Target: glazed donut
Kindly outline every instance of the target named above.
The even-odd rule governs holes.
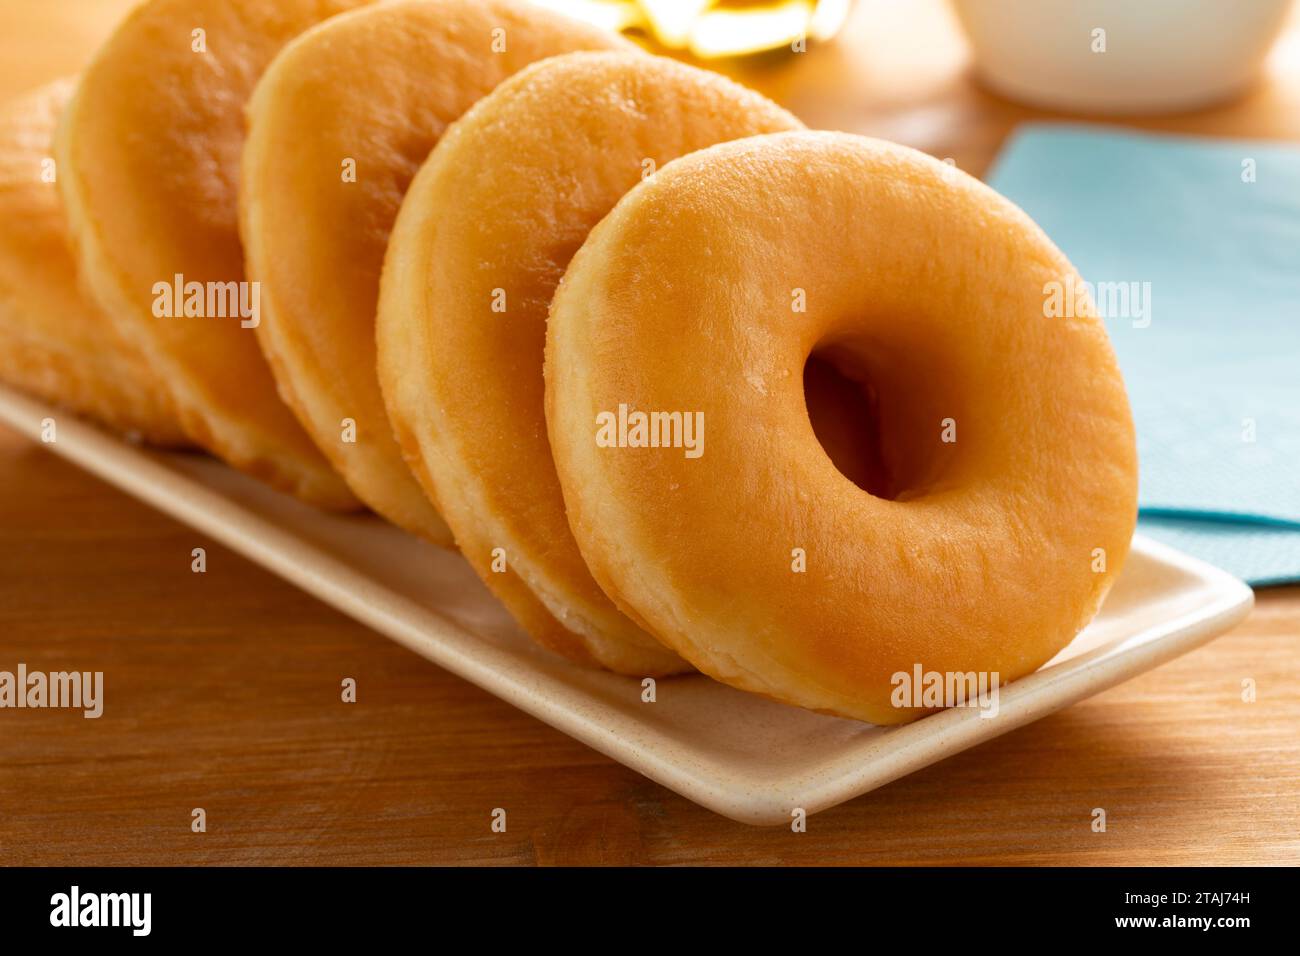
[[[590,576],[568,528],[545,430],[543,364],[547,307],[565,266],[586,235],[626,191],[672,158],[724,140],[801,126],[796,119],[764,98],[721,77],[662,58],[616,53],[577,53],[536,64],[503,84],[450,129],[414,181],[398,216],[385,263],[378,327],[380,377],[397,438],[443,511],[467,560],[538,641],[569,656],[632,675],[661,674],[684,669],[683,662],[616,609]]]
[[[895,675],[921,667],[942,673],[995,672],[1008,682],[1048,662],[1089,621],[1124,562],[1136,516],[1136,451],[1127,397],[1103,324],[1093,312],[1064,319],[1044,318],[1045,283],[1077,280],[1072,266],[1025,214],[976,180],[912,149],[845,134],[794,131],[715,146],[674,162],[631,191],[590,235],[571,263],[551,307],[546,356],[546,409],[551,445],[572,530],[594,577],[611,596],[699,669],[731,685],[816,710],[886,725],[913,719],[925,710],[894,703]],[[860,384],[874,413],[875,487],[864,489],[841,474],[813,435],[800,375],[813,353]]]
[[[0,236],[0,380],[47,401],[154,444],[177,446],[186,442],[168,394],[145,361],[80,290],[56,184],[57,174],[49,149],[58,117],[72,91],[74,80],[64,80],[30,93],[0,108],[0,220],[7,224]]]
[[[260,321],[260,287],[245,281],[237,223],[237,188],[245,103],[259,74],[285,42],[319,20],[358,5],[359,0],[147,0],[122,23],[87,68],[61,121],[56,143],[60,185],[83,276],[92,295],[125,339],[136,343],[170,391],[185,430],[194,441],[234,465],[324,507],[351,508],[359,505],[280,399],[252,327]]]
[[[536,59],[580,49],[632,48],[615,35],[516,0],[420,0],[369,7],[330,19],[291,42],[266,71],[251,101],[241,189],[241,227],[249,276],[261,282],[263,319],[256,332],[283,394],[313,438],[360,499],[398,525],[440,544],[451,544],[451,534],[402,459],[387,418],[375,370],[375,317],[385,245],[407,185],[448,124],[506,77]],[[344,441],[346,421],[354,432]]]

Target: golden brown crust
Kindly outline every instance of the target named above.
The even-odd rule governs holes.
[[[149,0],[134,11],[100,50],[82,78],[62,120],[56,142],[61,188],[81,269],[90,292],[125,337],[136,342],[170,392],[189,436],[232,464],[321,506],[346,509],[358,504],[278,396],[274,380],[243,316],[183,316],[183,303],[167,303],[161,291],[165,286],[191,282],[222,299],[242,293],[252,322],[255,287],[234,285],[245,281],[237,223],[236,193],[243,134],[243,106],[261,72],[287,40],[328,16],[357,6],[361,0]],[[214,295],[212,311],[232,311]]]
[[[135,347],[116,333],[116,329],[80,289],[57,188],[51,143],[58,117],[72,92],[74,81],[69,79],[41,88],[5,105],[0,112],[0,220],[6,224],[0,235],[0,379],[37,397],[154,444],[180,447],[187,443],[169,396]]]
[[[384,250],[407,185],[449,124],[506,77],[539,58],[575,50],[629,46],[617,36],[515,0],[420,0],[367,7],[326,21],[289,43],[264,75],[251,102],[241,190],[241,226],[250,276],[262,283],[264,319],[256,333],[284,395],[317,444],[364,502],[394,522],[440,544],[451,544],[451,532],[413,478],[392,435],[375,370],[375,315]],[[355,422],[355,442],[341,441],[342,420]]]
[[[628,194],[591,234],[570,265],[552,304],[547,345],[547,422],[571,526],[597,582],[640,614],[659,637],[705,672],[735,686],[806,707],[879,723],[898,723],[924,712],[890,702],[897,673],[995,671],[1004,682],[1029,674],[1056,654],[1092,617],[1126,557],[1136,515],[1136,452],[1125,390],[1103,326],[1094,314],[1045,318],[1045,284],[1078,280],[1072,267],[1028,217],[984,185],[914,150],[841,133],[780,133],[713,147],[672,163]],[[812,432],[801,372],[814,349],[870,383],[880,394],[879,434],[890,500],[867,493],[838,471]],[[639,409],[702,412],[706,426],[703,455],[688,459],[679,448],[597,447],[595,416],[623,403]]]
[[[799,127],[798,121],[766,99],[719,76],[662,58],[622,53],[578,53],[537,64],[503,84],[451,128],[411,187],[388,251],[379,324],[380,367],[390,411],[409,455],[421,461],[459,544],[484,581],[517,613],[550,612],[549,643],[560,637],[568,654],[589,656],[612,670],[639,676],[685,670],[684,663],[618,610],[591,577],[570,533],[545,431],[542,365],[547,307],[565,266],[591,227],[637,182],[677,156],[732,138]],[[493,553],[509,562],[510,578],[492,569]]]

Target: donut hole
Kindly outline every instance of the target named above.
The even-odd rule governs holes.
[[[884,500],[899,501],[920,497],[937,479],[941,463],[936,450],[937,428],[925,430],[925,422],[939,422],[926,389],[919,384],[927,380],[919,371],[877,355],[868,348],[840,343],[820,346],[808,356],[804,368],[804,397],[810,422],[817,440],[841,474],[867,493]]]

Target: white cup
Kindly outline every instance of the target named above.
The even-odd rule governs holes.
[[[1097,113],[1147,113],[1186,110],[1226,99],[1244,90],[1253,79],[1285,19],[1292,0],[952,0],[973,48],[977,74],[988,87],[1009,98],[1042,107]]]

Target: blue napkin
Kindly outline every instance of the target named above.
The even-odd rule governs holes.
[[[1036,124],[1021,128],[1004,148],[988,178],[991,185],[1028,211],[1095,288],[1127,383],[1137,429],[1140,460],[1140,531],[1260,585],[1300,580],[1300,148],[1266,142],[1199,139],[1134,133],[1096,126]]]

